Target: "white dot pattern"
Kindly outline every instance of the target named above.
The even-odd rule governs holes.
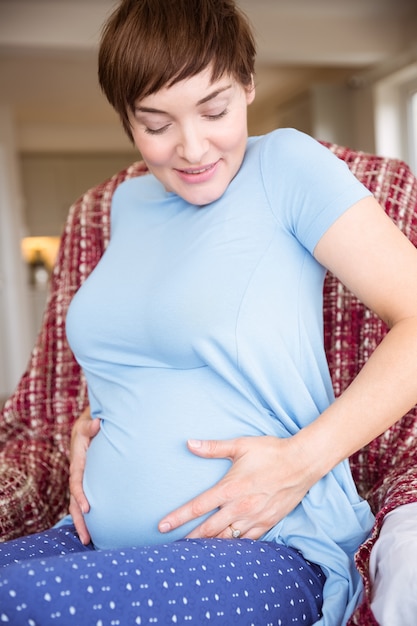
[[[325,578],[320,568],[307,562],[296,550],[271,542],[211,539],[183,540],[157,546],[109,550],[95,550],[81,545],[72,527],[65,527],[0,545],[0,623],[16,626],[77,626],[84,624],[91,626],[163,625],[228,626],[310,625],[317,621],[321,615],[322,593]]]

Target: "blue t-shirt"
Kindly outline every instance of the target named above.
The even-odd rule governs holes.
[[[101,429],[88,450],[84,487],[91,506],[86,522],[96,547],[105,548],[160,543],[184,537],[199,520],[165,535],[158,533],[157,525],[163,516],[216,483],[230,467],[229,460],[202,459],[187,451],[187,438],[214,439],[264,435],[288,437],[315,419],[334,399],[323,343],[322,292],[325,270],[313,257],[314,247],[331,224],[356,201],[370,194],[341,161],[310,137],[293,130],[279,130],[263,137],[250,138],[242,167],[221,198],[206,206],[194,206],[167,190],[151,175],[125,181],[115,192],[112,206],[110,243],[98,265],[72,300],[67,320],[69,342],[87,377],[92,415],[101,418]],[[367,503],[359,498],[346,461],[314,485],[298,507],[263,537],[301,549],[305,557],[321,566],[327,575],[323,624],[338,624],[352,608],[362,587],[353,563],[353,553],[369,533],[373,520]]]

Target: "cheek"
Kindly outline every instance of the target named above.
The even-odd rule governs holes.
[[[134,136],[134,142],[144,161],[149,165],[153,165],[155,166],[162,165],[169,159],[169,151],[164,143],[165,142],[158,142],[151,140],[154,138],[145,138],[141,135],[140,137]]]
[[[246,145],[247,137],[248,135],[247,130],[246,117],[242,115],[236,117],[233,123],[229,124],[228,128],[228,132],[224,132],[221,137],[220,140],[225,148],[229,148],[231,150],[238,149]]]
[[[229,154],[232,159],[238,158],[241,159],[246,148],[247,142],[247,134],[243,132],[236,133],[236,132],[227,137],[225,136],[222,143],[222,151],[225,155]]]

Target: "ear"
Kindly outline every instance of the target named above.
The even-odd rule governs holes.
[[[253,75],[252,77],[251,83],[246,89],[246,97],[247,105],[250,105],[254,101],[256,93],[256,90]]]

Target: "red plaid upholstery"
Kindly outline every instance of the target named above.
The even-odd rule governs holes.
[[[66,342],[65,333],[65,315],[71,298],[100,259],[109,237],[109,217],[112,193],[124,179],[143,174],[146,170],[142,163],[136,163],[88,192],[71,207],[51,281],[49,295],[41,329],[26,372],[0,415],[0,523],[1,541],[48,528],[68,511],[68,459],[71,425],[87,403],[86,384]],[[351,463],[354,476],[361,494],[368,499],[377,516],[372,538],[361,547],[357,555],[357,565],[364,579],[366,593],[362,604],[351,618],[350,626],[371,626],[376,623],[368,604],[370,586],[368,571],[369,554],[387,512],[399,505],[417,500],[417,413],[414,409],[388,431],[352,457]],[[324,294],[325,341],[336,394],[340,394],[354,377],[386,332],[386,327],[330,274],[326,280]],[[413,243],[417,246],[417,181],[404,163],[326,144],[340,158],[346,161],[353,172],[375,195],[387,212]]]
[[[368,499],[377,518],[371,538],[360,548],[356,556],[356,563],[365,583],[365,598],[349,622],[349,626],[378,626],[369,606],[370,595],[369,562],[370,551],[378,536],[385,515],[399,505],[417,501],[417,406],[387,431],[353,456],[350,461],[355,481],[362,496]],[[360,370],[369,356],[387,332],[387,327],[332,276],[327,275],[324,294],[325,344],[336,395],[340,394]],[[400,161],[357,152],[337,146],[326,144],[338,157],[346,161],[354,174],[372,191],[387,213],[412,242],[417,247],[417,180],[406,164]]]

